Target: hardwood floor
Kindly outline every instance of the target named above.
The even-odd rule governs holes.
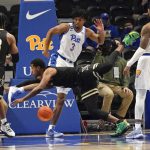
[[[62,138],[57,138],[53,139],[49,138],[45,138],[45,135],[41,135],[21,136],[17,136],[14,138],[8,138],[2,135],[0,137],[1,142],[0,143],[0,150],[34,150],[32,149],[41,150],[149,150],[150,148],[150,133],[148,130],[144,132],[145,134],[145,138],[143,139],[135,140],[137,139],[132,140],[128,140],[124,138],[126,137],[114,138],[110,137],[110,132],[105,132],[90,134],[73,134],[67,135],[67,134]]]

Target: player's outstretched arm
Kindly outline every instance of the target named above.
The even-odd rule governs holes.
[[[105,40],[105,33],[103,24],[101,20],[102,19],[95,19],[95,21],[94,21],[97,31],[97,33],[96,33],[90,29],[88,28],[86,28],[86,36],[92,40],[100,44],[103,44]]]
[[[56,69],[52,68],[47,68],[49,69],[46,69],[44,73],[41,81],[37,86],[33,88],[31,92],[30,92],[25,96],[22,98],[17,99],[11,103],[13,104],[11,105],[15,105],[14,106],[18,104],[19,103],[21,103],[29,99],[39,93],[48,86],[52,76],[55,74],[56,74]]]

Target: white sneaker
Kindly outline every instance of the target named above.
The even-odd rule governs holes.
[[[7,122],[3,124],[1,124],[1,128],[2,134],[3,132],[6,136],[10,137],[14,137],[15,136],[15,132],[11,129],[10,124]]]
[[[63,137],[65,135],[63,133],[54,131],[55,130],[51,129],[46,132],[46,137],[55,138]]]
[[[16,86],[12,86],[9,88],[8,97],[8,101],[10,105],[12,101],[12,97],[13,98],[15,94],[20,94],[21,93]]]
[[[144,138],[144,136],[142,132],[142,128],[136,128],[138,129],[134,128],[133,131],[126,135],[126,139],[137,139]]]

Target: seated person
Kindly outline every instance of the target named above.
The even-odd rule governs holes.
[[[114,115],[117,116],[119,118],[124,118],[126,115],[128,109],[133,99],[133,95],[132,91],[128,88],[129,82],[129,78],[124,76],[123,75],[123,71],[126,65],[126,60],[123,58],[119,56],[116,61],[114,66],[110,71],[103,75],[103,77],[100,77],[99,80],[100,81],[98,85],[99,95],[103,97],[103,102],[101,110],[106,112],[110,112],[111,107],[113,99],[115,94],[119,95],[122,99],[122,101],[121,105],[117,111],[118,112]],[[101,47],[101,53],[97,52],[96,56],[93,63],[98,63],[102,64],[106,62],[112,52],[112,48],[113,50],[116,44],[115,41],[109,40],[105,40],[104,46],[103,44]]]

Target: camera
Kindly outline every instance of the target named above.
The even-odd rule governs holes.
[[[106,39],[104,43],[104,44],[99,46],[99,50],[101,51],[103,56],[105,56],[109,55],[118,47],[115,41],[115,40],[110,39]]]

